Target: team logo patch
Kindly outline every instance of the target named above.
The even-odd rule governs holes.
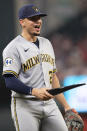
[[[13,63],[13,59],[11,58],[6,58],[5,61],[5,66],[9,66]]]
[[[35,12],[39,12],[39,9],[38,8],[33,6],[32,8],[33,8]]]

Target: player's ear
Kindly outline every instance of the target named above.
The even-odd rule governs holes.
[[[20,19],[19,22],[22,27],[25,26],[25,21],[22,19]]]

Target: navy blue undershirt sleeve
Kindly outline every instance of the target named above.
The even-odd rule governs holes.
[[[10,76],[5,76],[7,75],[4,76],[6,87],[7,88],[16,92],[19,93],[27,95],[31,95],[32,91],[33,88],[28,86],[27,86],[19,80],[19,79],[12,75]]]

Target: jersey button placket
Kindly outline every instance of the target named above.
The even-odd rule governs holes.
[[[43,74],[44,82],[45,87],[46,85],[45,78],[43,68],[42,57],[41,52],[39,56],[40,56],[40,61],[41,69]]]

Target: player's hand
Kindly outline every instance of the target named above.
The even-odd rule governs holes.
[[[33,88],[32,93],[32,95],[37,97],[38,99],[43,100],[48,100],[54,98],[54,96],[48,93],[47,90],[50,90],[47,88],[38,88],[40,89],[36,88]]]

